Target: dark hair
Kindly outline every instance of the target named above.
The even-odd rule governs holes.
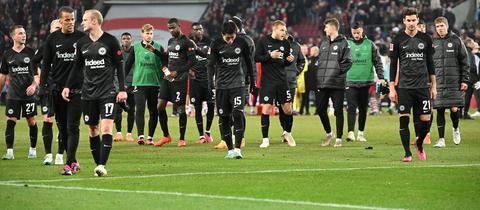
[[[172,24],[177,23],[175,24],[179,25],[179,22],[177,18],[172,18],[168,20],[168,24]]]
[[[191,26],[192,29],[194,26],[201,26],[201,23],[197,22],[193,22]]]
[[[238,17],[239,16],[234,16],[231,20],[233,21],[238,28],[239,29],[241,30],[243,27],[243,22],[242,18]]]
[[[406,7],[402,15],[403,20],[405,18],[407,17],[405,16],[409,16],[414,15],[418,17],[418,12],[416,8],[411,7],[407,7],[407,9]]]
[[[325,25],[329,24],[335,26],[338,31],[339,27],[339,21],[335,18],[328,18],[324,21],[324,25]]]
[[[61,18],[63,13],[65,12],[66,13],[74,13],[74,9],[68,6],[63,6],[60,8],[59,9],[57,14],[58,18]]]
[[[24,28],[23,25],[15,25],[11,27],[10,32],[10,36],[12,36],[13,37],[15,30],[19,28]]]
[[[426,25],[426,23],[423,19],[419,19],[419,21],[417,25]]]
[[[355,22],[351,25],[351,29],[356,29],[363,28],[363,24],[359,22]]]
[[[237,27],[233,21],[229,20],[230,21],[225,22],[222,27],[222,32],[220,33],[225,34],[236,34],[237,31]]]
[[[377,47],[378,45],[378,50],[380,55],[383,56],[387,56],[389,51],[388,47],[384,44],[378,44]]]
[[[129,36],[132,37],[132,36],[129,32],[125,32],[121,34],[121,37],[125,36]]]

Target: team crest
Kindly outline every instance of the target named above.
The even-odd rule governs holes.
[[[418,46],[419,49],[424,49],[424,47],[425,47],[423,43],[419,43]]]
[[[86,115],[85,114],[84,119],[87,123],[89,121],[89,117],[90,116]]]
[[[191,98],[191,102],[194,103],[195,102],[195,98]]]
[[[180,45],[176,45],[175,48],[175,50],[178,50],[176,51],[180,50]]]
[[[284,47],[282,45],[280,48],[280,51],[284,51]]]
[[[99,48],[98,53],[101,55],[105,55],[106,53],[106,49],[104,47],[100,47],[102,48]]]
[[[43,106],[42,109],[43,112],[47,112],[48,111],[48,107],[47,106]]]
[[[237,47],[237,49],[236,47],[234,51],[236,54],[240,54],[241,53],[241,49]]]
[[[267,97],[266,95],[264,98],[264,101],[268,101],[269,99],[268,95]]]
[[[452,43],[448,43],[447,45],[450,49],[453,45]]]
[[[406,110],[405,109],[405,106],[401,105],[400,107],[399,105],[399,110],[402,111]]]
[[[223,109],[220,109],[218,110],[219,114],[223,114]]]
[[[13,112],[13,109],[8,109],[8,114],[13,114],[14,110]]]
[[[337,50],[338,48],[338,46],[336,44],[334,47],[333,45],[333,50]]]
[[[30,58],[29,57],[25,57],[24,60],[25,63],[30,63]]]

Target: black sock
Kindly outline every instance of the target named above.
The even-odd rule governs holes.
[[[235,142],[235,148],[241,148],[241,144],[244,136],[244,129],[245,131],[244,124],[244,116],[243,112],[236,110],[233,111],[234,124]]]
[[[100,157],[100,164],[105,165],[107,163],[112,146],[112,135],[110,134],[103,134],[102,137],[102,141]]]
[[[437,110],[437,127],[439,135],[439,138],[444,138],[445,136],[445,109],[441,108],[440,108],[438,109]]]
[[[127,131],[128,133],[132,133],[133,127],[134,127],[135,117],[135,110],[134,112],[132,105],[130,108],[133,110],[129,110],[127,117]]]
[[[221,117],[221,124],[219,124],[223,139],[225,141],[228,148],[228,150],[234,149],[233,148],[233,142],[231,132],[231,127],[230,123],[231,117],[229,116],[225,116],[227,117]]]
[[[270,124],[269,119],[269,115],[267,114],[262,114],[261,117],[261,124],[262,134],[263,138],[268,138],[269,122]]]
[[[68,136],[66,126],[66,122],[65,125],[60,125],[57,121],[57,126],[59,131],[58,142],[58,148],[57,153],[63,155],[65,150],[66,150],[67,146],[67,140]]]
[[[37,142],[38,132],[38,128],[36,123],[33,125],[29,126],[30,142],[31,145],[29,145],[33,148],[36,148]]]
[[[195,107],[195,116],[197,127],[198,133],[199,131],[199,136],[203,136],[204,134],[203,125],[202,108],[201,104],[196,104]]]
[[[206,118],[206,131],[210,131],[212,123],[213,123],[214,114],[214,110],[215,104],[212,102],[207,102],[207,106],[208,110],[206,116],[207,120]]]
[[[456,112],[451,111],[450,113],[450,117],[452,121],[453,127],[453,128],[457,129],[459,124],[459,113],[458,111]]]
[[[121,132],[122,128],[122,111],[118,111],[115,116],[114,122],[115,126],[117,132]],[[118,109],[121,110],[121,108]]]
[[[418,137],[419,135],[420,130],[419,126],[420,120],[418,116],[415,116],[413,117],[414,121],[414,125],[415,137]]]
[[[148,124],[149,128],[148,135],[152,137],[153,137],[158,123],[158,110],[155,109],[149,112],[149,122]]]
[[[289,133],[291,132],[293,125],[293,115],[285,115],[285,125],[284,130]]]
[[[278,107],[279,113],[279,119],[281,126],[284,132],[285,130],[286,132],[286,121],[285,123],[286,119],[285,119],[286,117],[285,112],[283,110],[281,106]]]
[[[180,136],[180,140],[185,140],[185,136],[187,121],[187,116],[185,112],[181,112],[183,113],[179,113],[179,124]]]
[[[166,137],[170,136],[169,135],[168,123],[168,119],[167,115],[166,110],[159,110],[159,121],[161,128],[163,132],[163,136]]]
[[[99,165],[100,163],[101,144],[100,136],[96,136],[94,137],[90,137],[90,147],[92,155],[94,159],[96,165]]]
[[[66,148],[67,156],[67,164],[71,164],[73,162],[77,162],[76,158],[76,154],[79,142],[79,127],[74,125],[74,126],[69,125],[72,126],[68,128],[67,149]]]
[[[419,137],[416,143],[417,147],[419,151],[423,151],[423,141],[428,133],[429,131],[429,129],[430,121],[420,121],[420,129]]]
[[[7,127],[5,133],[5,137],[6,141],[7,149],[13,149],[14,141],[14,130],[16,123],[16,122],[11,120],[7,120]]]
[[[43,140],[45,151],[46,154],[50,154],[52,149],[52,145],[53,135],[52,127],[53,123],[49,122],[43,122],[42,133]]]
[[[401,141],[405,151],[405,156],[412,156],[412,154],[410,148],[410,133],[408,123],[409,125],[409,116],[400,116],[400,133]]]

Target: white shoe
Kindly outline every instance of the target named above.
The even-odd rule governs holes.
[[[13,149],[7,149],[7,153],[2,157],[2,160],[13,160],[14,158]]]
[[[285,134],[288,132],[284,131],[283,132],[281,136],[282,142],[283,143],[287,143],[287,140],[285,138]]]
[[[461,141],[461,137],[459,128],[455,129],[453,131],[453,140],[455,145],[459,145]]]
[[[269,147],[269,139],[268,138],[264,138],[262,141],[261,145],[258,147],[262,148],[266,148]]]
[[[445,139],[444,138],[440,138],[436,144],[433,146],[436,148],[444,148],[446,146],[445,143]]]
[[[342,139],[338,138],[337,138],[335,142],[334,147],[342,147]]]
[[[292,135],[290,135],[292,134],[287,132],[284,136],[284,137],[287,142],[288,146],[293,147],[297,146],[296,145],[296,143]]]
[[[353,131],[349,131],[347,135],[347,136],[346,140],[349,141],[356,141],[355,136]]]
[[[44,158],[43,164],[46,165],[51,165],[53,161],[52,154],[50,153],[51,154],[46,154]]]
[[[94,173],[97,174],[98,177],[106,176],[107,174],[107,170],[106,170],[104,165],[99,165],[94,169]]]
[[[363,142],[367,142],[366,138],[362,135],[358,135],[357,137],[357,141]]]
[[[322,147],[329,146],[331,141],[334,137],[333,138],[333,133],[329,134],[327,134],[327,136],[325,140],[323,141],[321,145]]]
[[[61,165],[65,164],[63,162],[63,154],[56,154],[55,161],[55,165]]]
[[[234,159],[243,159],[243,157],[241,153],[241,150],[237,148],[236,147],[233,151],[233,155]]]
[[[469,116],[473,117],[480,117],[480,112],[478,111],[477,111]]]
[[[27,157],[29,158],[27,159],[35,159],[37,157],[36,152],[36,148],[34,148],[30,147],[29,152]]]

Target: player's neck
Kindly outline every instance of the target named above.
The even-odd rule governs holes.
[[[102,36],[104,32],[102,32],[104,31],[100,28],[96,29],[92,29],[89,33],[89,36],[91,40],[95,42],[96,41]]]
[[[412,30],[414,31],[406,30],[405,29],[405,33],[411,37],[414,37],[418,32],[418,30]]]
[[[61,32],[64,34],[71,34],[75,31],[69,31],[63,28],[62,27]]]
[[[277,36],[272,33],[271,36],[272,39],[277,40],[281,40],[280,37]]]
[[[125,51],[129,51],[131,47],[131,45],[129,46],[122,46],[124,50]]]
[[[339,35],[338,33],[333,33],[329,36],[330,40],[330,41],[334,41]]]
[[[12,48],[13,50],[17,52],[21,52],[25,47],[25,44],[20,44],[14,43],[13,47]]]

